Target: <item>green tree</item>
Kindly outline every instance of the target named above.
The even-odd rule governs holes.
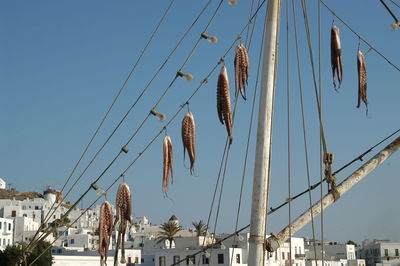
[[[173,221],[170,221],[165,223],[160,226],[161,231],[157,233],[156,240],[157,238],[157,242],[156,243],[158,244],[166,240],[169,240],[169,248],[172,248],[172,241],[174,241],[175,237],[175,236],[182,228],[177,223]]]
[[[27,265],[31,264],[44,250],[48,250],[31,265],[36,266],[51,266],[52,262],[51,249],[47,249],[49,247],[50,243],[43,241],[38,241],[32,251],[27,255],[26,260],[23,257],[23,252],[27,244],[21,243],[23,244],[17,244],[13,246],[7,246],[5,250],[0,251],[0,259],[1,265],[8,266],[18,266],[22,262]]]
[[[201,220],[198,222],[192,222],[193,227],[194,226],[196,234],[196,236],[206,236],[208,228],[206,224]]]
[[[349,245],[355,245],[353,246],[358,247],[358,244],[352,240],[348,240],[347,243]]]

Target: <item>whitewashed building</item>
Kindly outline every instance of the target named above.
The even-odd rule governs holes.
[[[0,189],[6,189],[6,184],[5,179],[4,181],[1,177],[0,180]]]
[[[355,246],[350,244],[343,244],[335,242],[329,242],[322,245],[318,242],[315,246],[311,243],[306,243],[307,254],[306,258],[315,260],[315,258],[318,260],[322,260],[322,258],[325,260],[341,260],[339,259],[348,260],[355,260],[356,258]]]
[[[391,242],[388,240],[374,240],[370,241],[365,239],[362,244],[362,248],[360,249],[359,254],[360,258],[365,259],[367,266],[373,266],[400,265],[400,242]]]
[[[13,245],[13,237],[14,223],[13,219],[1,218],[0,219],[0,250],[4,250],[8,245]]]
[[[53,265],[56,266],[98,266],[100,261],[100,257],[97,251],[86,251],[68,250],[64,248],[56,247],[52,247]],[[134,249],[125,249],[125,255],[126,263],[120,263],[121,256],[121,252],[118,253],[118,265],[131,266],[141,263],[141,254],[140,250]],[[107,265],[114,265],[114,257],[115,251],[110,249],[107,260]]]
[[[25,242],[29,241],[29,238],[33,236],[37,229],[39,228],[40,224],[29,217],[14,217],[14,241],[17,242],[25,241]]]

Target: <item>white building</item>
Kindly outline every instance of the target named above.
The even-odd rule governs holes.
[[[8,245],[13,245],[13,238],[14,222],[12,219],[2,218],[0,218],[0,250],[4,250]]]
[[[6,183],[1,177],[0,180],[0,189],[6,189]]]
[[[14,217],[14,241],[17,242],[25,241],[25,242],[29,241],[29,238],[33,236],[37,229],[38,229],[40,225],[37,221],[36,223],[32,218],[26,217]]]
[[[316,243],[315,248],[313,244],[308,242],[306,245],[307,252],[306,254],[306,258],[312,260],[321,260],[323,259],[328,261],[339,260],[343,259],[344,260],[356,260],[355,246],[348,244],[342,244],[335,242],[324,243],[322,246],[321,243]]]
[[[98,266],[100,261],[100,256],[97,251],[85,251],[67,250],[64,248],[54,247],[52,248],[53,264],[55,266]],[[134,249],[125,249],[125,255],[126,263],[124,264],[120,263],[121,252],[118,253],[118,265],[132,265],[141,263],[141,254],[140,250]],[[107,265],[114,265],[114,250],[110,250],[108,254]]]
[[[181,261],[179,265],[203,265],[218,266],[239,265],[247,265],[247,255],[243,256],[246,251],[241,248],[226,248],[222,249],[212,249],[202,252],[198,249],[191,250],[173,249],[166,249],[157,251],[154,255],[154,262],[149,262],[149,264],[144,261],[144,265],[165,266]],[[194,253],[198,253],[197,255],[193,255]],[[246,260],[242,259],[245,257]]]
[[[373,266],[400,265],[400,253],[399,255],[400,247],[400,243],[396,242],[391,242],[388,240],[375,240],[371,241],[367,240],[363,240],[362,247],[359,252],[359,256],[365,260],[367,266]]]

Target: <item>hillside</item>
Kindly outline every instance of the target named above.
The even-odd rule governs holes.
[[[15,189],[0,189],[0,199],[10,199],[23,200],[29,198],[43,198],[43,195],[39,193],[35,192],[21,192]]]

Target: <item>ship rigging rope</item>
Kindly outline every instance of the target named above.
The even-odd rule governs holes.
[[[392,17],[397,25],[398,22],[399,24],[400,22],[399,20],[389,7],[383,0],[380,0],[381,4],[385,7],[388,12]]]
[[[260,9],[267,0],[263,0],[263,1],[254,13],[252,17],[242,29],[225,53],[208,74],[200,83],[200,84],[185,102],[186,103],[182,104],[178,110],[163,128],[150,142],[138,155],[131,163],[123,172],[103,193],[107,193],[110,188],[118,181],[125,176],[125,174],[142,155],[161,134],[183,109],[197,93],[204,84],[207,83],[208,79],[216,69],[218,65],[222,63],[227,54],[231,51],[243,32],[252,22],[252,21],[258,13]],[[60,219],[67,217],[69,213],[88,193],[92,188],[95,188],[96,183],[99,181],[107,169],[116,161],[117,157],[115,157],[112,161],[106,168],[103,172],[81,196],[68,210]],[[50,230],[46,230],[42,236],[37,240],[39,241],[44,239],[50,234]],[[69,225],[66,230],[82,216],[89,209],[86,209],[74,222]],[[102,195],[101,194],[91,206],[96,203]],[[38,258],[44,254],[45,251],[36,258]],[[26,249],[23,251],[26,252]]]
[[[128,110],[112,132],[107,139],[96,153],[89,163],[69,190],[66,195],[70,193],[77,183],[99,154],[117,130],[121,125],[128,115],[138,102],[150,86],[153,81],[158,75],[183,41],[194,26],[203,14],[212,0],[209,0],[193,22],[185,32],[178,42],[177,44],[164,61],[135,101]],[[105,173],[118,158],[122,151],[120,150],[109,165],[105,169],[100,176],[101,178]],[[129,143],[141,128],[150,116],[150,112],[139,127],[131,137],[128,142],[125,146],[127,146]],[[175,76],[169,87],[165,90],[163,94],[158,101],[156,105],[157,106],[168,90],[172,85],[177,78],[177,76]],[[208,23],[206,29],[208,28],[215,17],[216,13],[221,5],[218,6]],[[84,194],[78,199],[77,204],[83,198]],[[61,202],[53,212],[61,205]],[[186,59],[185,64],[191,55]],[[90,189],[88,187],[87,193]],[[190,52],[193,53],[194,49]],[[222,3],[225,0],[221,0]],[[194,46],[196,47],[198,43]],[[29,243],[27,247],[29,247]]]
[[[343,23],[347,28],[368,46],[370,47],[370,49],[374,51],[380,56],[389,64],[393,67],[398,71],[400,72],[400,68],[391,61],[382,53],[363,37],[346,22],[340,17],[336,14],[336,12],[327,5],[323,0],[319,0],[327,9],[330,13]]]
[[[293,259],[292,258],[292,232],[291,228],[292,218],[291,213],[292,215],[291,202],[291,133],[290,135],[291,129],[291,122],[290,95],[290,71],[289,64],[290,66],[289,45],[289,0],[286,0],[285,4],[286,16],[286,64],[287,86],[287,143],[287,160],[288,194],[288,201],[289,199],[288,208],[288,213],[289,235],[289,260]]]
[[[393,0],[388,0],[391,2],[396,6],[399,8],[400,8],[400,4],[399,4]]]
[[[310,29],[308,19],[307,8],[305,0],[302,0],[301,3],[303,12],[304,22],[307,38],[310,62],[312,71],[313,80],[314,88],[316,99],[318,115],[320,126],[320,133],[323,146],[324,153],[325,155],[328,151],[325,135],[324,130],[322,116],[321,109],[321,105],[319,99],[319,95],[316,80],[315,68],[314,63],[314,59],[312,47]]]
[[[321,112],[323,112],[322,89],[322,76],[321,57],[322,59],[321,52],[321,11],[320,2],[321,1],[317,0],[318,26],[318,64],[319,94],[320,100]],[[320,217],[320,223],[321,245],[321,254],[324,254],[324,210],[321,204]],[[320,146],[319,150],[320,162],[320,181],[322,185],[323,173],[323,161],[322,159],[324,155],[323,153],[322,140],[322,136],[320,136]],[[320,199],[322,203],[323,195],[323,187],[321,184],[320,189]],[[322,265],[324,265],[324,256],[322,256]]]
[[[245,47],[248,48],[248,40],[250,29],[250,27],[248,27],[246,31],[245,43]],[[251,5],[249,14],[249,18],[250,20],[253,10],[254,4],[254,0],[252,0],[251,3]],[[255,23],[254,21],[253,28],[254,30],[254,25]],[[259,5],[260,1],[260,0],[258,2]]]
[[[171,0],[158,23],[149,38],[146,44],[142,50],[138,58],[137,58],[128,75],[121,86],[100,122],[92,136],[90,138],[88,143],[84,149],[78,160],[74,166],[71,172],[64,183],[61,189],[61,195],[72,177],[83,158],[97,135],[114,106],[118,99],[121,94],[125,88],[128,82],[131,78],[136,68],[141,61],[142,58],[149,47],[156,34],[163,23],[175,1],[176,0]],[[52,211],[47,213],[44,219],[44,221],[41,225],[41,227],[45,225],[50,217],[52,216],[55,211],[59,208],[60,204],[54,209],[53,208],[56,202],[54,202],[50,208]],[[64,197],[66,197],[79,179],[78,179],[69,190]],[[36,233],[32,239],[34,239],[37,235],[37,231]]]
[[[305,160],[307,180],[308,188],[309,188],[308,193],[309,205],[311,209],[312,203],[312,196],[310,188],[311,188],[310,174],[308,154],[307,134],[306,131],[304,109],[303,93],[302,86],[301,73],[299,53],[298,44],[297,23],[296,18],[295,9],[293,0],[292,0],[292,4],[294,23],[295,33],[296,53],[297,63],[298,77],[300,96],[301,112],[302,120],[303,138],[304,144]],[[319,118],[320,126],[320,132],[322,136],[321,140],[322,140],[324,151],[326,154],[326,144],[323,133],[322,120],[321,116],[321,112],[317,89],[316,84],[312,53],[311,43],[308,24],[308,19],[304,0],[302,0],[302,6],[304,18],[304,24],[306,28],[310,59],[312,67],[313,77],[317,102]],[[313,239],[315,240],[315,229],[313,212],[311,212],[311,222]],[[316,246],[314,245],[315,262],[316,260]]]

